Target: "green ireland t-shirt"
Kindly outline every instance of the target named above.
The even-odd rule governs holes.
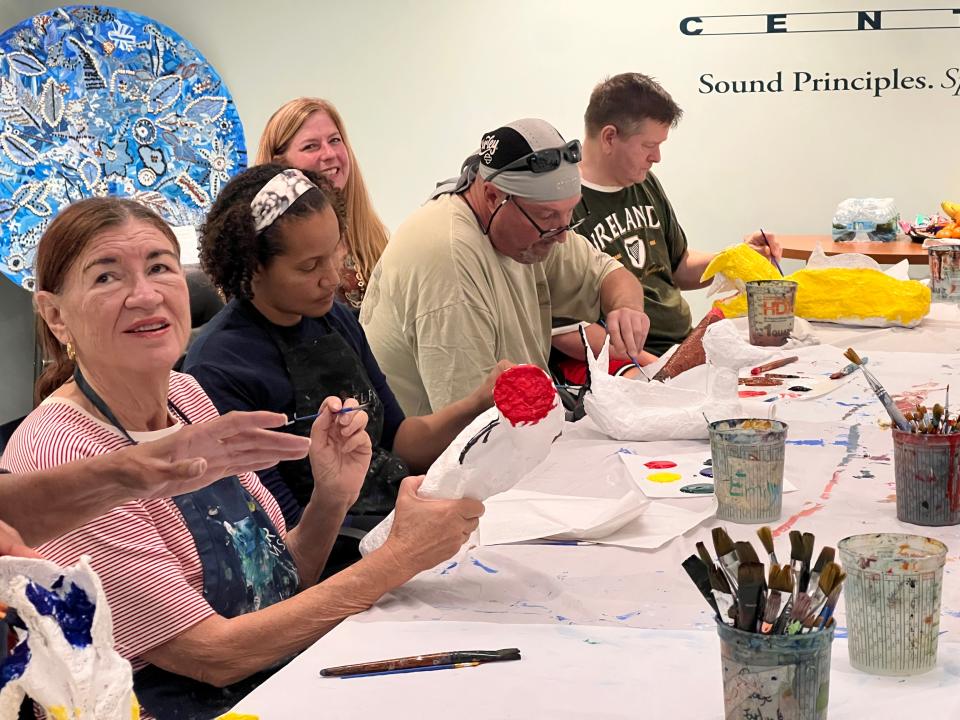
[[[574,209],[576,221],[586,216],[586,221],[576,230],[599,249],[617,259],[638,278],[644,288],[645,311],[650,318],[651,326],[645,349],[658,356],[687,336],[691,330],[690,308],[673,281],[673,275],[687,249],[686,237],[659,182],[651,172],[642,183],[624,188],[604,187],[582,182],[583,201]]]

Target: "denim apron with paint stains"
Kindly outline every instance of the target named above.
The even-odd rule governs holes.
[[[234,475],[223,478],[202,489],[172,498],[194,540],[202,568],[204,598],[219,615],[230,618],[256,611],[293,596],[299,587],[299,579],[295,563],[268,515]],[[279,666],[255,674],[223,689],[150,665],[134,674],[134,690],[141,705],[159,720],[204,720],[215,717],[227,711],[277,670]],[[131,444],[137,444],[77,368],[74,377],[81,392]],[[168,408],[187,425],[191,421],[168,399]]]
[[[294,393],[294,417],[307,417],[316,413],[325,397],[354,398],[361,404],[368,404],[364,409],[368,416],[366,430],[372,441],[372,455],[369,467],[357,501],[349,510],[349,515],[385,516],[394,508],[401,480],[410,474],[404,462],[380,446],[384,421],[384,406],[366,372],[360,357],[324,318],[319,318],[328,331],[323,337],[309,339],[294,339],[263,319],[263,325],[281,353]],[[314,484],[309,458],[282,462],[277,466],[281,476],[302,510],[310,500]],[[288,431],[304,437],[310,436],[313,421],[293,422]]]

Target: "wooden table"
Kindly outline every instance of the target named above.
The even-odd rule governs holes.
[[[829,235],[783,235],[777,234],[776,239],[783,247],[783,258],[804,260],[808,259],[818,242],[827,255],[835,255],[845,253],[861,253],[871,257],[881,264],[895,264],[906,258],[911,265],[928,265],[927,252],[920,243],[914,243],[910,241],[882,242],[834,242]]]

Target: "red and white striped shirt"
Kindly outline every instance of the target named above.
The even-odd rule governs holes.
[[[87,553],[102,582],[112,612],[117,652],[131,661],[135,671],[147,664],[138,658],[215,613],[202,595],[203,580],[202,567],[192,536],[173,500],[165,499],[130,501],[73,531],[37,548],[43,556],[61,565],[71,565]],[[52,397],[36,408],[17,429],[5,450],[0,465],[16,473],[45,469],[78,459],[111,452],[129,445],[119,432],[85,412],[69,401]],[[218,418],[217,409],[195,380],[190,376],[171,372],[169,398],[194,424]],[[278,504],[253,472],[238,476],[242,485],[262,506],[282,537],[287,530]]]

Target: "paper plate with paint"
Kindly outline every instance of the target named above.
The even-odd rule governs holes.
[[[708,367],[698,366],[664,382],[615,377],[608,374],[609,336],[597,357],[587,348],[589,389],[584,398],[585,411],[601,431],[616,440],[646,441],[661,440],[706,439],[708,435],[705,415],[711,420],[738,416],[740,409],[738,393],[738,372],[741,367],[758,364],[771,356],[768,350],[749,346],[730,320],[721,320],[708,325],[703,335],[703,345]],[[695,389],[685,386],[688,373],[705,373],[706,382]],[[581,335],[586,348],[586,338],[581,327]]]
[[[481,414],[460,433],[429,469],[418,493],[424,497],[455,499],[467,497],[482,500],[511,488],[546,458],[553,443],[562,433],[565,413],[550,376],[534,365],[519,365],[501,373],[494,387],[494,407]],[[389,535],[393,518],[392,514],[365,536],[360,545],[361,552],[365,554],[379,547]]]
[[[47,11],[24,21],[0,34],[0,270],[13,282],[30,290],[34,288],[33,261],[37,243],[48,223],[61,207],[85,197],[111,195],[134,197],[153,208],[175,227],[199,225],[223,183],[246,166],[244,133],[234,103],[220,76],[194,47],[171,28],[137,13],[110,7],[74,6]]]
[[[139,716],[139,707],[132,693],[132,672],[130,664],[114,650],[111,613],[99,579],[84,555],[75,566],[61,568],[50,561],[12,557],[0,557],[0,602],[16,611],[12,625],[17,636],[17,645],[11,654],[0,663],[0,718],[15,718],[25,695],[31,698],[52,717],[88,718],[92,720],[128,720]]]

